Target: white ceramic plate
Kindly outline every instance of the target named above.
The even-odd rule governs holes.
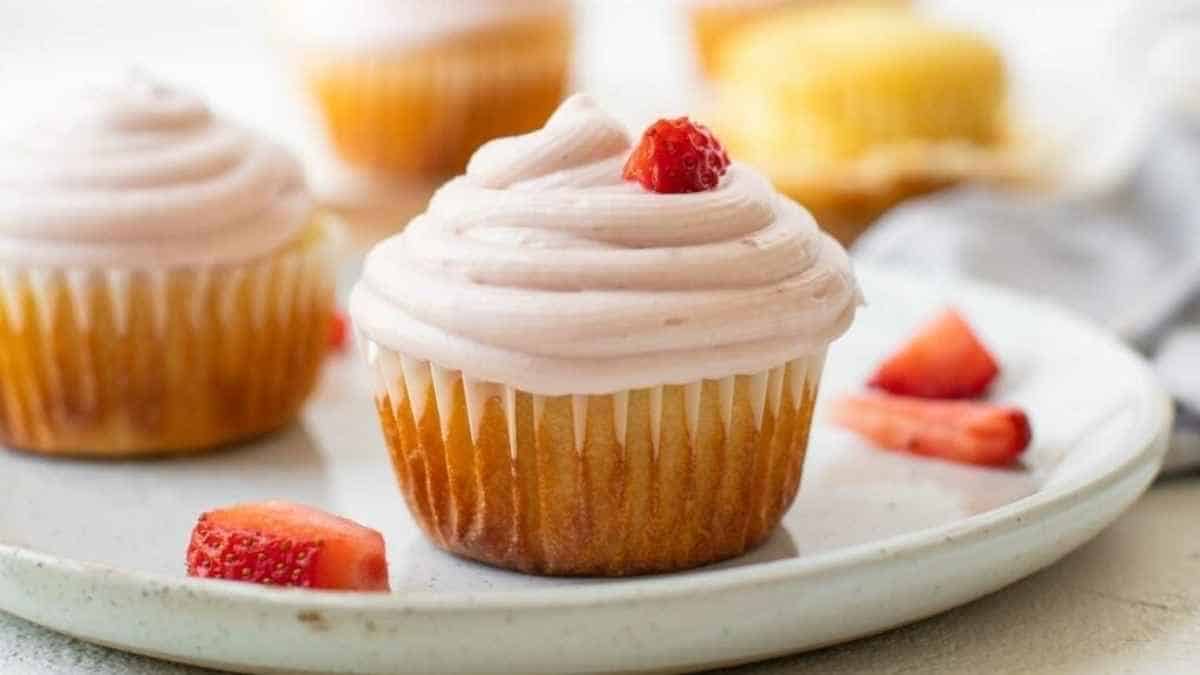
[[[761,549],[736,561],[688,573],[626,580],[568,580],[527,577],[457,560],[423,543],[396,492],[370,400],[369,383],[352,357],[335,362],[303,425],[264,442],[195,459],[114,464],[55,461],[0,451],[0,608],[87,640],[172,660],[242,671],[384,673],[680,671],[749,661],[843,641],[911,622],[987,594],[1048,565],[1092,537],[1138,497],[1158,470],[1172,413],[1145,363],[1105,334],[1053,307],[986,288],[921,282],[875,270],[861,271],[870,304],[851,333],[832,350],[824,387],[826,395],[857,386],[882,354],[896,345],[917,323],[949,300],[963,307],[1006,366],[994,396],[1025,406],[1031,414],[1036,440],[1022,469],[984,470],[873,450],[849,436],[818,422],[800,496],[780,531]],[[328,508],[380,529],[388,540],[394,591],[391,595],[328,594],[187,579],[182,572],[187,537],[198,513],[215,505],[280,496]]]

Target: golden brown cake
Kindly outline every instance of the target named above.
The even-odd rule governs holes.
[[[778,195],[758,173],[724,158],[717,142],[686,120],[666,124],[717,159],[711,185],[664,195],[622,177],[633,146],[625,129],[586,97],[573,97],[537,133],[490,142],[476,153],[466,174],[447,183],[404,232],[374,247],[351,297],[351,312],[378,382],[376,404],[399,483],[411,513],[435,545],[493,565],[539,574],[616,576],[686,569],[742,554],[770,535],[797,494],[825,349],[852,321],[860,297],[845,252],[798,205]],[[675,141],[647,132],[634,158],[659,162]]]
[[[326,353],[333,302],[331,226],[314,212],[298,167],[282,149],[213,116],[199,100],[136,75],[77,95],[27,129],[0,142],[5,158],[0,177],[0,443],[41,453],[110,457],[200,450],[263,434],[291,421],[312,389]]]

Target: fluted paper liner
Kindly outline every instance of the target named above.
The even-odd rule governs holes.
[[[0,269],[0,441],[9,446],[46,453],[97,456],[122,456],[203,449],[278,429],[292,419],[311,390],[327,350],[333,295],[332,253],[325,233],[320,237],[309,237],[271,256],[233,266],[203,266],[169,269],[6,266]]]
[[[397,478],[412,515],[435,544],[451,552],[497,566],[549,575],[628,575],[686,569],[740,555],[765,540],[794,500],[800,481],[824,353],[798,359],[760,373],[600,395],[540,397],[509,386],[473,380],[468,375],[393,352],[367,340],[368,359],[380,379],[376,403]]]
[[[334,147],[346,162],[363,168],[392,173],[431,176],[459,174],[475,149],[490,139],[528,132],[541,127],[564,96],[570,71],[570,29],[566,17],[548,17],[451,38],[427,46],[389,51],[309,50],[302,56],[302,70],[322,113]]]

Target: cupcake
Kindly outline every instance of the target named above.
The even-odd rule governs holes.
[[[2,134],[0,150],[0,443],[40,453],[110,457],[199,450],[262,434],[288,424],[313,387],[326,350],[333,301],[329,226],[315,212],[298,166],[281,148],[214,116],[200,100],[138,75],[81,91],[26,128]]]
[[[717,86],[721,133],[733,152],[766,171],[780,189],[812,210],[822,224],[844,242],[852,241],[875,216],[901,199],[971,178],[1018,179],[1024,170],[1007,124],[1005,67],[999,52],[981,36],[944,26],[902,8],[857,6],[786,12],[741,31],[724,46]]]
[[[465,174],[448,182],[403,233],[383,241],[370,253],[349,305],[369,364],[378,378],[376,404],[398,481],[413,517],[438,547],[500,567],[548,575],[627,575],[685,569],[739,555],[765,540],[797,494],[826,346],[849,326],[860,297],[845,253],[799,205],[778,195],[761,175],[736,162],[725,169],[723,153],[708,153],[709,165],[675,153],[694,143],[720,149],[703,128],[660,121],[633,153],[627,131],[586,97],[573,97],[537,133],[489,142],[474,155]],[[696,167],[712,190],[660,195],[622,176],[669,179]],[[622,172],[640,161],[672,161],[676,164]]]
[[[539,127],[562,100],[569,76],[571,41],[569,3],[564,0],[375,0],[347,3],[336,0],[299,0],[284,7],[292,42],[297,49],[303,74],[322,114],[334,148],[349,165],[377,172],[413,176],[446,176],[461,172],[473,150],[492,138],[530,131]]]

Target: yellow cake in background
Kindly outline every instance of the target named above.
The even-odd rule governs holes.
[[[686,6],[687,18],[698,63],[702,72],[710,77],[716,70],[721,45],[730,35],[746,25],[790,5],[803,5],[822,0],[694,0]]]
[[[717,72],[722,45],[733,35],[746,26],[782,11],[850,4],[863,4],[901,6],[909,4],[908,0],[685,0],[686,17],[700,70],[705,75],[711,77]]]
[[[323,118],[332,146],[343,160],[354,167],[378,173],[429,178],[460,173],[473,151],[488,139],[536,130],[563,99],[570,77],[572,33],[569,3],[559,0],[449,0],[433,3],[410,0],[370,0],[350,4],[329,0],[304,0],[283,5],[291,27],[289,41],[294,45],[304,79]]]
[[[1005,64],[999,51],[981,36],[944,25],[901,7],[849,6],[836,8],[791,10],[744,29],[723,47],[718,76],[719,131],[733,156],[763,168],[782,190],[816,213],[820,223],[844,241],[851,241],[874,216],[904,197],[947,185],[972,176],[1001,176],[1013,171],[1006,149],[1009,141]]]

